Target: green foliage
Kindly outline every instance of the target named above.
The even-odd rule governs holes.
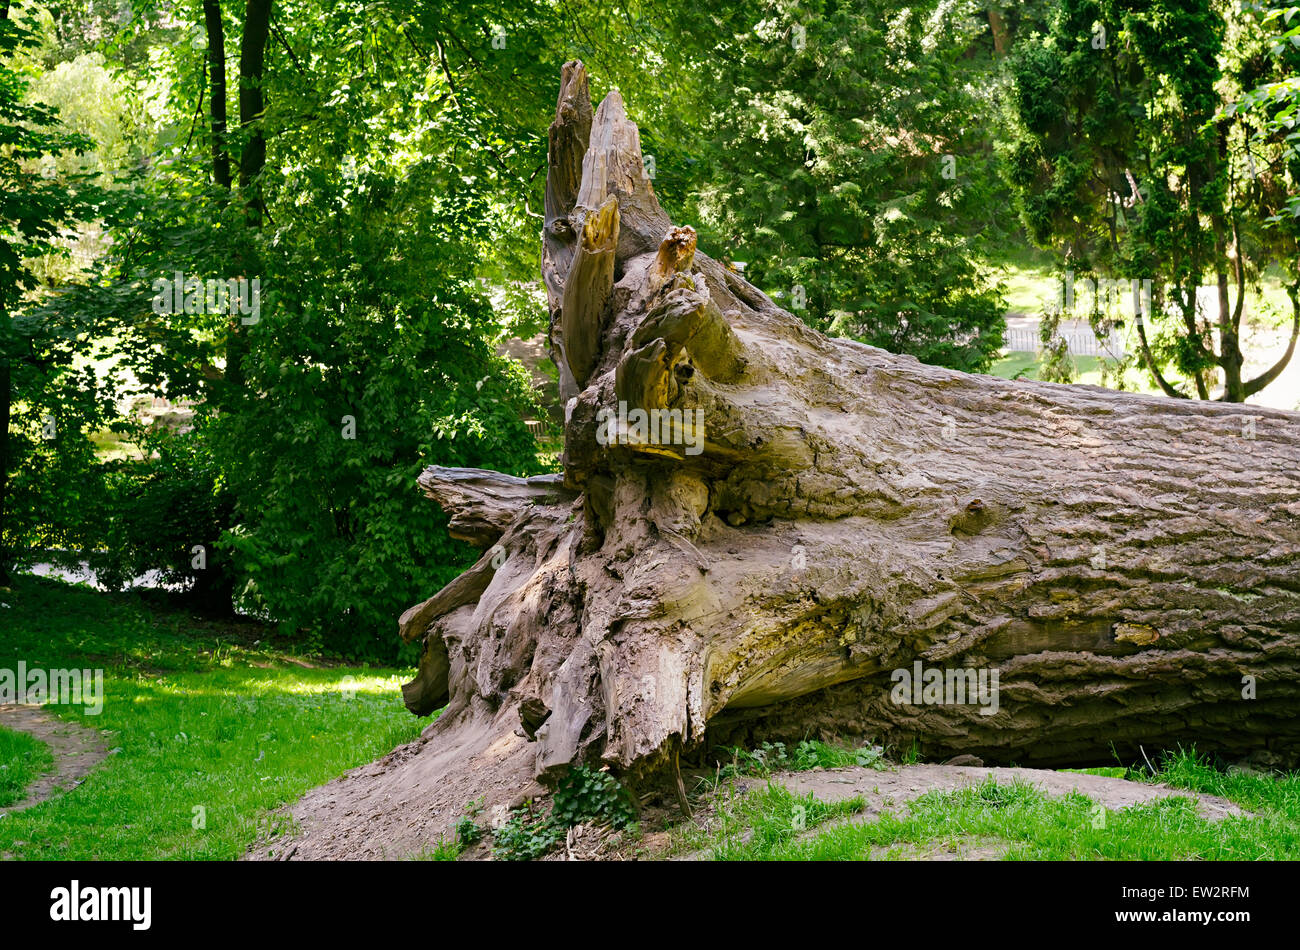
[[[518,861],[533,860],[542,856],[564,839],[564,827],[550,820],[550,816],[534,818],[525,809],[517,809],[493,832],[493,856],[501,860]]]
[[[1283,129],[1267,127],[1267,112],[1228,108],[1240,91],[1296,65],[1300,49],[1275,60],[1266,54],[1251,8],[1202,0],[1062,0],[1047,34],[1019,45],[1012,59],[1011,129],[1003,148],[1007,170],[1026,229],[1038,244],[1059,248],[1067,269],[1123,281],[1150,280],[1152,289],[1131,347],[1166,393],[1206,397],[1220,384],[1228,401],[1241,401],[1266,386],[1273,375],[1242,379],[1238,301],[1271,264],[1284,269],[1288,285],[1300,286],[1297,245],[1300,223],[1272,228],[1300,171]],[[1198,302],[1197,288],[1207,283],[1232,287],[1223,319]]]
[[[438,861],[454,861],[458,859],[463,849],[462,844],[457,840],[447,840],[441,837],[431,848],[425,847],[413,858],[417,860]]]
[[[70,558],[79,559],[81,549],[97,545],[102,535],[108,503],[106,474],[97,462],[91,434],[114,415],[112,406],[97,389],[98,382],[92,368],[73,369],[70,361],[58,366],[52,354],[43,366],[23,359],[12,364],[12,387],[15,398],[8,433],[9,478],[0,544],[9,563],[27,563],[37,560],[58,560],[57,551],[67,552]]]
[[[1040,380],[1048,382],[1067,383],[1074,381],[1078,373],[1070,353],[1068,341],[1058,333],[1062,311],[1053,307],[1042,310],[1039,323],[1040,349],[1039,353],[1041,361],[1037,376]]]
[[[455,840],[459,850],[468,848],[482,839],[484,832],[476,820],[482,811],[484,800],[480,799],[466,806],[465,812],[457,822],[455,826]]]
[[[81,533],[80,519],[61,517],[80,507],[79,489],[88,456],[83,432],[103,410],[94,390],[86,387],[73,360],[80,329],[73,323],[46,320],[29,312],[37,283],[32,264],[40,256],[68,252],[60,243],[61,229],[77,219],[91,217],[102,194],[79,174],[58,174],[57,159],[79,153],[91,145],[90,140],[61,126],[55,109],[27,100],[28,77],[20,58],[39,42],[28,10],[8,5],[0,22],[0,578],[6,575],[18,549],[28,546],[41,531],[47,541],[68,541]],[[22,499],[10,505],[10,476]],[[46,481],[49,475],[66,481]]]
[[[231,609],[232,568],[228,557],[217,545],[231,518],[233,502],[208,440],[209,424],[200,417],[198,428],[182,433],[163,428],[136,430],[143,457],[119,464],[109,464],[108,514],[104,549],[90,558],[100,582],[110,589],[120,589],[148,570],[158,570],[162,582],[190,587],[199,601],[217,609]]]
[[[1280,6],[1260,11],[1259,31],[1281,29],[1281,33],[1270,37],[1269,55],[1280,59],[1286,55],[1292,60],[1291,75],[1272,77],[1266,82],[1244,92],[1234,103],[1230,103],[1217,118],[1222,119],[1239,111],[1253,113],[1263,119],[1249,142],[1254,143],[1268,143],[1270,139],[1282,141],[1281,160],[1293,163],[1300,162],[1300,70],[1295,64],[1293,52],[1300,44],[1300,6]],[[1266,223],[1274,225],[1286,223],[1286,213],[1292,218],[1300,217],[1300,178],[1292,164],[1286,210],[1269,217]]]
[[[80,121],[112,155],[141,143],[133,109],[145,100],[162,120],[153,160],[120,185],[104,225],[116,237],[94,280],[66,288],[46,309],[55,324],[76,327],[82,342],[101,343],[140,393],[192,400],[210,421],[199,435],[150,444],[140,462],[102,467],[66,483],[93,486],[111,517],[83,519],[62,534],[54,524],[16,520],[12,534],[27,549],[59,542],[79,552],[100,548],[108,582],[155,567],[174,580],[221,581],[213,596],[279,622],[282,629],[349,656],[396,657],[393,617],[471,563],[471,552],[446,536],[444,515],[414,490],[415,477],[428,464],[481,466],[525,474],[538,469],[535,445],[520,418],[537,414],[527,373],[494,352],[506,328],[537,324],[535,296],[512,282],[536,274],[536,240],[524,210],[530,198],[539,205],[541,183],[524,176],[546,152],[535,124],[563,55],[543,57],[522,38],[545,9],[523,2],[509,22],[524,32],[502,52],[475,35],[489,13],[486,5],[435,23],[399,10],[334,4],[304,7],[276,27],[283,44],[270,49],[267,172],[257,184],[263,213],[250,218],[241,194],[210,185],[209,140],[193,102],[204,102],[204,53],[200,32],[130,18],[102,45],[105,55],[129,59],[148,49],[154,84],[134,88],[116,117],[92,103],[109,85],[94,54],[69,55],[46,74],[43,92],[79,110]],[[259,320],[245,325],[225,314],[155,311],[150,284],[177,273],[201,279],[258,278],[262,290]],[[506,72],[526,63],[526,74],[511,80],[524,95],[499,96],[498,77],[481,86],[476,62],[499,51],[493,62]],[[113,420],[78,407],[68,412],[82,441]],[[34,481],[24,481],[21,513],[54,510]],[[191,548],[207,547],[207,573],[190,571]],[[466,79],[458,83],[432,55],[435,46]],[[488,301],[504,285],[511,305],[498,314]],[[468,44],[448,52],[448,30],[463,32]],[[237,160],[245,131],[231,129],[228,142]],[[227,12],[228,53],[240,22]],[[292,50],[311,51],[310,71]]]
[[[984,241],[1011,228],[997,213],[999,183],[987,125],[976,119],[991,108],[987,60],[966,55],[985,27],[981,4],[930,2],[908,6],[823,0],[793,6],[778,0],[730,14],[715,13],[706,37],[721,36],[716,78],[703,87],[709,90],[700,205],[706,249],[716,245],[727,260],[745,262],[745,276],[818,329],[963,370],[987,369],[1001,343],[1004,328],[1002,296],[977,258]]]
[[[876,746],[842,747],[814,740],[802,740],[791,750],[782,742],[764,742],[758,747],[752,750],[741,747],[724,747],[721,751],[730,757],[730,761],[720,765],[719,776],[724,779],[742,775],[766,776],[775,771],[801,771],[819,768],[835,768],[849,766],[884,767],[883,750]]]
[[[432,48],[439,37],[392,11],[377,16],[341,6],[317,11],[293,26],[319,61],[310,74],[284,73],[277,107],[291,113],[333,103],[319,121],[287,127],[268,159],[280,172],[262,183],[269,223],[251,240],[264,291],[261,320],[247,330],[246,390],[227,393],[216,446],[236,499],[236,518],[225,538],[243,582],[240,601],[348,656],[393,655],[393,617],[451,579],[473,559],[469,551],[447,537],[445,516],[413,489],[417,474],[429,464],[483,467],[524,474],[537,466],[533,442],[521,419],[534,411],[527,374],[493,352],[502,327],[479,280],[491,247],[514,239],[515,216],[501,211],[518,193],[495,159],[518,132],[511,123],[497,129],[495,143],[485,128],[494,109],[469,86],[449,87],[431,58],[390,57],[338,88],[339,73],[350,75],[352,56],[373,48]]]
[[[534,860],[564,840],[568,828],[590,822],[606,825],[615,829],[627,829],[635,823],[636,813],[628,791],[608,773],[579,764],[571,767],[558,783],[548,812],[541,816],[534,815],[530,809],[521,808],[513,810],[505,822],[493,832],[493,855],[502,860]]]
[[[64,175],[91,171],[102,185],[109,185],[117,172],[127,170],[145,157],[150,145],[150,119],[145,106],[127,79],[109,68],[103,52],[93,51],[80,54],[42,73],[31,82],[29,92],[31,99],[56,109],[64,127],[93,143],[93,148],[83,154],[42,157],[42,174],[49,174],[51,167]]]
[[[30,48],[38,41],[29,20],[20,19],[20,10],[13,9],[6,18],[0,18],[0,316],[7,317],[26,289],[27,267],[24,259],[51,248],[62,226],[91,209],[90,199],[96,194],[85,190],[80,177],[62,178],[52,173],[46,160],[67,153],[78,154],[91,146],[91,140],[61,127],[56,110],[26,98],[29,79],[10,62],[15,53]],[[0,357],[14,359],[14,342],[4,325],[0,323]]]
[[[618,829],[626,828],[636,820],[636,812],[628,793],[613,776],[606,771],[594,770],[580,764],[570,768],[566,774],[558,783],[552,799],[551,819],[566,828],[587,822],[597,822]]]

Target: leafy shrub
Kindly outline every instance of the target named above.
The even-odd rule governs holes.
[[[483,467],[519,474],[536,472],[536,444],[521,418],[533,411],[528,378],[522,367],[496,356],[486,338],[494,317],[486,300],[467,282],[450,275],[412,275],[383,308],[359,299],[352,273],[324,273],[316,266],[322,249],[306,246],[294,271],[311,279],[279,274],[276,298],[265,301],[245,368],[256,399],[239,399],[222,417],[218,450],[238,503],[237,523],[226,535],[241,581],[240,602],[280,623],[284,634],[307,639],[344,656],[389,661],[400,658],[394,620],[402,611],[448,583],[476,559],[475,551],[448,536],[446,514],[416,490],[416,478],[427,465]]]
[[[482,798],[466,806],[465,813],[456,823],[455,828],[456,842],[460,850],[468,848],[483,838],[483,830],[475,820],[482,810],[483,805]]]
[[[494,833],[493,854],[497,859],[515,861],[532,860],[542,856],[563,839],[565,829],[552,821],[549,816],[533,820],[525,810],[517,809]]]
[[[559,782],[552,798],[550,812],[538,818],[526,809],[516,809],[505,823],[494,832],[493,855],[504,860],[532,860],[544,854],[564,839],[568,828],[585,823],[604,824],[616,829],[626,829],[635,822],[635,812],[629,792],[610,774],[581,765],[572,766]]]
[[[233,587],[230,559],[217,543],[235,515],[233,502],[208,440],[208,433],[201,422],[193,431],[183,433],[164,430],[141,431],[136,435],[145,455],[144,459],[111,465],[108,524],[104,541],[107,550],[91,557],[100,581],[111,589],[121,589],[137,576],[156,569],[164,583],[185,585],[204,606],[229,612]]]
[[[582,764],[572,768],[559,782],[552,800],[552,818],[567,828],[587,822],[606,823],[617,830],[633,824],[636,816],[628,792],[608,772],[593,770]]]

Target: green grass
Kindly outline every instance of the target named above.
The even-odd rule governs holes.
[[[431,846],[427,846],[413,856],[410,860],[429,861],[453,861],[457,860],[464,847],[454,839],[448,839],[444,836]]]
[[[994,363],[988,372],[992,375],[1008,379],[1019,378],[1037,380],[1040,362],[1036,354],[1018,351],[1008,353]],[[1101,359],[1090,356],[1074,356],[1073,360],[1078,374],[1076,382],[1100,385],[1101,373]]]
[[[236,859],[262,832],[278,830],[270,813],[314,787],[415,737],[428,720],[416,720],[403,707],[397,685],[410,671],[342,666],[307,668],[303,661],[254,638],[265,630],[249,624],[234,627],[198,620],[186,613],[150,606],[134,595],[111,595],[25,576],[3,593],[6,632],[0,666],[10,667],[22,658],[30,667],[101,667],[106,671],[103,714],[89,717],[79,707],[46,707],[58,715],[100,730],[113,754],[75,790],[0,821],[0,853],[28,859]]]
[[[1060,772],[1095,775],[1106,777],[1136,779],[1141,777],[1122,765],[1113,767],[1095,767],[1075,769],[1059,769]]]
[[[0,807],[9,806],[22,799],[26,788],[41,774],[51,769],[53,765],[52,755],[47,745],[39,740],[24,733],[0,728]]]
[[[141,448],[136,444],[129,441],[119,433],[108,430],[102,430],[91,434],[90,439],[94,445],[97,458],[102,461],[120,461],[130,459],[138,459],[141,455]]]
[[[719,777],[726,778],[742,775],[767,775],[774,771],[801,771],[819,768],[832,768],[848,766],[884,766],[884,754],[881,748],[874,746],[833,745],[817,740],[805,740],[788,747],[784,742],[765,742],[755,749],[749,750],[739,747],[720,747],[714,753],[719,765]]]
[[[990,260],[988,264],[1002,283],[1008,312],[1030,315],[1037,315],[1045,305],[1060,297],[1063,276],[1052,254],[1026,245],[1013,245],[1004,250],[995,260]]]
[[[723,800],[708,832],[690,828],[682,833],[682,846],[703,850],[721,860],[858,860],[928,846],[995,840],[1001,857],[1016,860],[1294,860],[1300,857],[1300,775],[1273,776],[1242,772],[1219,772],[1193,752],[1181,751],[1165,757],[1156,779],[1177,788],[1223,796],[1256,815],[1212,822],[1200,816],[1189,798],[1174,797],[1120,810],[1104,810],[1079,792],[1054,798],[1025,783],[997,784],[991,779],[978,786],[947,793],[931,792],[871,822],[841,821],[817,834],[815,828],[832,818],[847,818],[863,810],[860,798],[831,805],[796,796],[778,785]],[[1112,775],[1126,770],[1078,770]]]
[[[994,363],[987,372],[991,375],[1011,379],[1019,378],[1037,380],[1041,363],[1036,354],[1025,352],[1008,352]],[[1110,379],[1106,380],[1102,377],[1103,359],[1093,356],[1081,355],[1072,357],[1075,369],[1074,383],[1114,388],[1114,361],[1106,361],[1111,363]],[[1130,367],[1125,374],[1125,391],[1159,396],[1161,391],[1146,371],[1140,368]],[[1176,382],[1181,379],[1176,372],[1168,371],[1165,378]]]
[[[704,851],[716,860],[770,860],[794,845],[795,841],[809,830],[834,819],[846,818],[863,810],[865,803],[861,797],[832,803],[821,802],[812,795],[799,796],[780,785],[769,782],[765,787],[743,795],[732,794],[722,799],[707,831],[691,824],[678,829],[673,852]]]

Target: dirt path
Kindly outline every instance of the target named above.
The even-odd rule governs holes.
[[[774,774],[771,778],[799,795],[811,792],[823,801],[837,801],[860,795],[866,800],[867,809],[857,820],[872,820],[883,812],[932,791],[951,791],[979,784],[992,775],[999,784],[1009,785],[1018,780],[1032,784],[1054,797],[1076,791],[1113,811],[1167,797],[1180,796],[1194,800],[1201,815],[1211,821],[1249,814],[1226,799],[1173,788],[1160,784],[1153,785],[1110,777],[1039,769],[933,765],[910,765],[887,771],[858,767]]]
[[[91,771],[108,756],[109,752],[98,731],[79,724],[59,719],[36,705],[0,705],[0,726],[30,735],[46,743],[54,756],[54,769],[36,778],[28,788],[26,796],[12,805],[0,807],[0,816],[32,807],[60,793],[68,791],[80,784]]]

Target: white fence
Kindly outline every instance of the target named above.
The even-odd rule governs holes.
[[[1123,334],[1118,330],[1114,331],[1108,341],[1099,340],[1090,329],[1062,329],[1057,334],[1066,341],[1070,353],[1075,356],[1118,357],[1126,351]],[[1037,353],[1043,348],[1038,328],[1007,328],[1005,333],[1003,347],[1010,352],[1020,352]]]

